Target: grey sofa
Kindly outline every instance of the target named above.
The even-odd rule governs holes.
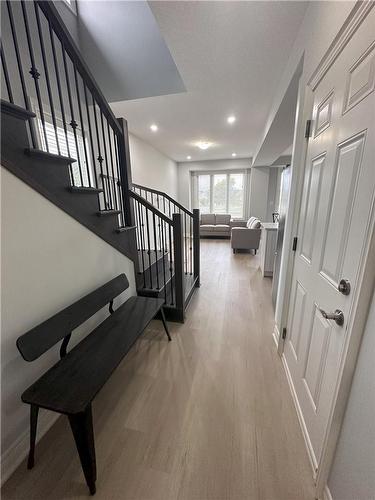
[[[200,237],[226,237],[230,238],[231,232],[231,215],[227,214],[201,214],[200,225]]]
[[[238,250],[254,250],[255,255],[259,247],[261,234],[261,224],[259,219],[255,217],[251,217],[247,222],[240,225],[243,227],[233,227],[231,231],[231,245],[234,254]]]

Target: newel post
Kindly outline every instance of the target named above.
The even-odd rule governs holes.
[[[173,216],[173,249],[174,255],[175,277],[175,305],[179,316],[179,320],[183,322],[184,321],[185,307],[185,287],[184,264],[183,230],[182,219],[181,214],[175,213]]]
[[[125,226],[134,226],[135,224],[134,208],[132,200],[129,195],[129,191],[132,187],[132,178],[129,147],[129,141],[127,121],[122,118],[117,118],[118,122],[122,131],[122,137],[118,135],[119,153],[119,161],[120,179],[122,199],[125,222]]]
[[[121,193],[125,226],[132,227],[136,225],[135,217],[134,204],[133,200],[130,195],[130,191],[132,187],[132,178],[129,145],[129,139],[127,121],[119,117],[118,122],[121,128],[122,134],[117,136],[118,138],[118,149]],[[139,264],[136,234],[136,230],[130,230],[128,234],[130,250],[132,255],[132,259],[135,267],[135,272],[139,273]]]
[[[194,274],[195,286],[198,287],[200,286],[200,209],[193,209],[193,250]]]

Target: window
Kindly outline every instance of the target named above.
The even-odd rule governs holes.
[[[39,109],[35,101],[30,99],[31,106],[37,117],[36,123],[37,127],[36,131],[40,149],[44,151],[48,151],[53,154],[59,154],[57,142],[58,141],[61,156],[68,156],[77,160],[77,161],[71,164],[71,170],[73,178],[73,184],[77,186],[81,185],[86,186],[90,186],[89,175],[92,184],[94,177],[94,173],[92,168],[88,142],[86,132],[84,141],[82,130],[79,126],[76,130],[76,139],[73,132],[68,129],[65,135],[63,122],[60,116],[56,116],[56,133],[52,120],[52,115],[48,106],[44,104],[45,135]],[[87,154],[87,164],[86,160],[85,145]],[[81,166],[81,172],[79,166],[79,162]],[[46,138],[48,145],[47,149]]]
[[[229,180],[228,187],[229,191],[228,200],[228,211],[232,216],[234,218],[240,218],[244,215],[243,211],[244,201],[244,174],[240,173],[239,174],[235,173],[229,175]]]
[[[227,175],[223,174],[218,174],[213,176],[212,205],[214,213],[223,214],[227,213]]]
[[[63,4],[69,8],[75,15],[77,15],[77,11],[76,0],[63,0]]]
[[[77,161],[71,164],[71,169],[73,177],[74,185],[78,185],[89,186],[90,184],[88,176],[91,175],[91,183],[93,179],[93,174],[89,155],[87,155],[88,164],[86,167],[85,154],[85,149],[83,136],[78,128],[76,130],[76,140],[73,132],[67,131],[66,136],[62,125],[61,127],[57,126],[56,133],[53,124],[45,120],[45,128],[48,146],[48,150],[46,144],[43,126],[41,119],[38,116],[38,130],[41,143],[41,149],[44,151],[48,151],[53,154],[57,154],[59,153],[56,140],[56,134],[60,150],[60,154],[63,156],[70,157],[76,159]],[[90,150],[86,138],[86,151]],[[78,162],[78,157],[81,164],[81,173],[80,171]],[[78,155],[77,152],[76,142],[78,146]],[[44,117],[48,119],[48,115]]]
[[[244,217],[244,210],[245,172],[220,172],[211,174],[196,174],[197,182],[195,183],[196,191],[195,200],[196,198],[196,204],[202,213],[230,214],[234,218],[240,218]]]
[[[198,189],[199,207],[202,213],[209,213],[210,209],[210,175],[200,175],[198,178]]]

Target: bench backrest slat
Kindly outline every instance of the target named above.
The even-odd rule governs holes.
[[[52,347],[79,326],[130,286],[126,274],[121,274],[102,286],[56,314],[50,318],[27,332],[17,339],[17,346],[23,358],[27,361],[32,361],[36,359]]]

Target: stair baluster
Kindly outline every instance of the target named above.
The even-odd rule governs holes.
[[[200,256],[199,235],[199,210],[195,210],[191,212],[167,194],[158,190],[132,183],[132,191],[149,203],[154,205],[155,209],[160,210],[172,221],[174,214],[180,215],[181,219],[182,235],[182,267],[184,276],[185,292],[185,302],[188,301],[194,288],[198,286],[200,281],[199,276],[200,269],[199,260]],[[174,235],[171,239],[174,241]]]
[[[199,250],[199,230],[192,213],[172,198],[159,191],[132,184],[127,123],[122,119],[117,120],[90,72],[53,2],[39,1],[9,0],[1,2],[2,16],[2,37],[0,49],[2,78],[5,83],[6,91],[1,104],[2,114],[10,120],[3,135],[5,144],[2,153],[3,165],[106,241],[133,259],[135,264],[139,293],[163,296],[171,319],[183,320],[185,307],[193,288],[199,281]],[[14,136],[19,140],[19,151],[11,147]]]

